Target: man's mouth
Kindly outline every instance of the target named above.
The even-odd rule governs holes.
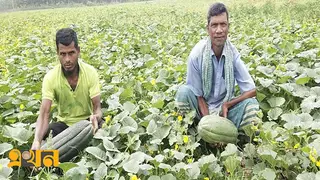
[[[65,68],[71,68],[72,66],[70,63],[69,65],[65,65]]]

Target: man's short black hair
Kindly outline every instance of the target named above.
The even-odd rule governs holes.
[[[227,17],[227,21],[229,19],[228,16],[228,12],[226,6],[222,3],[217,2],[217,3],[212,4],[209,9],[207,18],[208,22],[209,25],[211,17],[220,15],[221,14],[225,12],[226,12]]]
[[[69,28],[65,28],[58,30],[56,34],[56,44],[57,50],[59,49],[58,46],[60,44],[62,44],[66,46],[70,45],[73,41],[76,49],[79,49],[77,35],[75,31],[73,29]]]

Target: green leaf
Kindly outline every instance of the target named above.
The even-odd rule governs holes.
[[[221,154],[221,157],[228,156],[232,155],[238,152],[238,150],[236,146],[234,144],[228,143],[225,149]]]
[[[187,174],[189,177],[189,179],[197,179],[199,177],[200,173],[200,169],[197,163],[194,163],[187,165]]]
[[[316,175],[315,179],[318,180],[320,180],[320,172],[319,170],[316,174]]]
[[[223,163],[225,166],[228,173],[229,171],[232,176],[237,168],[238,167],[240,166],[240,162],[241,158],[234,155],[232,156],[228,156],[226,160]]]
[[[159,168],[167,170],[171,170],[171,166],[167,164],[163,163],[160,163],[159,166]]]
[[[6,85],[1,85],[0,88],[0,92],[7,93],[10,91],[10,87]]]
[[[148,164],[141,164],[140,166],[139,164],[139,169],[143,171],[148,171],[153,169],[154,167]]]
[[[260,72],[266,76],[268,77],[272,77],[273,73],[275,68],[273,67],[259,66],[257,66],[256,70]]]
[[[8,165],[10,161],[10,160],[6,158],[4,159],[0,159],[0,167],[1,165],[0,172],[0,179],[1,177],[1,176],[5,178],[6,179],[10,179],[9,177],[13,171],[13,169],[8,167]]]
[[[154,120],[151,120],[148,125],[147,128],[147,134],[151,135],[156,132],[157,128],[157,125]]]
[[[169,133],[171,128],[169,125],[165,125],[161,127],[158,127],[156,131],[153,135],[153,136],[155,139],[159,139],[161,140],[168,136]]]
[[[244,152],[245,154],[250,157],[254,157],[256,153],[256,149],[254,145],[250,143],[248,143],[245,145]]]
[[[172,174],[167,174],[162,176],[161,175],[161,180],[176,180],[176,176],[175,178]]]
[[[154,159],[158,162],[160,162],[161,163],[164,159],[165,157],[163,155],[159,154],[157,155],[156,155]]]
[[[64,163],[59,163],[58,167],[62,169],[65,174],[69,169],[76,167],[78,167],[78,165],[74,163],[70,162],[62,162]]]
[[[299,114],[298,116],[300,119],[300,124],[301,128],[306,129],[310,128],[312,127],[313,119],[313,118],[310,114],[306,113],[301,113],[303,114]]]
[[[300,85],[304,85],[309,82],[309,80],[312,78],[308,77],[301,77],[303,78],[296,79],[296,84]]]
[[[13,128],[9,126],[4,126],[3,131],[3,136],[6,137],[11,138],[17,141],[18,141],[19,145],[21,145],[27,143],[29,139],[33,134],[31,130],[30,129],[28,130],[24,128],[16,127],[18,128]]]
[[[137,130],[138,126],[138,125],[134,119],[131,117],[127,116],[123,118],[122,122],[121,122],[123,127],[121,129],[120,127],[119,133],[126,134],[130,132],[135,132]]]
[[[316,177],[315,173],[311,172],[306,172],[299,174],[296,178],[296,180],[312,180],[310,179],[315,180],[316,178]]]
[[[258,92],[257,91],[257,95],[256,95],[259,102],[260,102],[266,98],[266,95],[262,93]]]
[[[217,159],[213,154],[209,154],[211,155],[203,156],[198,160],[199,166],[200,167],[204,166],[206,164],[217,162]]]
[[[134,110],[136,106],[132,103],[128,101],[126,102],[125,102],[123,106],[124,110],[129,112],[130,114],[132,110],[133,111]]]
[[[302,112],[309,113],[313,110],[313,109],[318,108],[320,107],[320,98],[315,96],[310,96],[304,99],[303,100],[300,106],[301,106],[301,108]]]
[[[272,169],[268,168],[264,169],[264,170],[260,172],[262,177],[267,180],[274,180],[276,178],[276,174]]]
[[[106,153],[104,151],[97,147],[87,147],[85,150],[85,151],[94,156],[94,157],[103,161],[105,161],[107,157],[106,158]]]
[[[283,112],[281,108],[275,107],[276,108],[272,108],[272,109],[268,111],[268,116],[269,120],[277,120],[278,118],[282,113]]]
[[[119,98],[122,100],[132,97],[133,97],[133,89],[132,88],[128,88],[126,89],[120,94]]]
[[[98,168],[94,174],[94,180],[97,180],[104,179],[107,174],[107,165],[106,167],[105,163],[101,163]]]
[[[0,155],[2,155],[6,152],[12,149],[13,147],[11,144],[7,143],[1,143],[0,146]]]
[[[258,173],[259,175],[261,171],[262,172],[265,168],[266,170],[266,166],[263,162],[261,163],[255,164],[253,168],[253,173],[257,175]]]
[[[281,114],[281,119],[287,122],[294,121],[300,121],[300,119],[296,114],[292,113],[287,113],[282,115]]]
[[[276,152],[267,147],[264,147],[262,146],[258,148],[258,154],[262,156],[263,155],[268,155],[272,157],[274,160],[276,158],[277,154]]]
[[[178,172],[182,169],[185,170],[186,168],[186,164],[182,162],[176,164],[172,167],[174,170],[174,171]]]
[[[9,109],[5,111],[2,113],[1,114],[2,117],[5,117],[13,114],[14,113],[14,109],[12,108],[13,109]]]
[[[161,99],[159,99],[159,100],[152,104],[152,108],[153,107],[160,109],[163,107],[164,103],[165,102]]]
[[[272,165],[274,166],[276,164],[276,160],[275,159],[277,155],[277,152],[274,151],[268,147],[264,146],[260,146],[258,149],[257,153],[258,151],[258,153],[261,157],[263,159],[267,161]]]
[[[183,160],[186,155],[186,154],[181,152],[175,151],[173,151],[174,157],[176,159],[181,161],[182,160]]]
[[[145,160],[146,160],[148,161],[153,159],[153,158],[147,155],[143,152],[139,151],[136,152],[130,155],[130,160],[133,160],[139,163],[141,163]]]
[[[68,179],[75,180],[80,180],[85,179],[88,172],[88,169],[83,166],[78,166],[80,167],[74,167],[69,170],[66,172],[66,176]]]
[[[149,177],[148,180],[160,180],[162,179],[158,176],[155,176],[153,175]]]
[[[267,100],[270,106],[270,107],[274,108],[275,107],[279,107],[285,103],[285,99],[282,97],[274,97],[272,98],[271,98]]]
[[[123,165],[123,169],[127,172],[136,174],[139,170],[139,163],[133,159],[134,160],[131,160],[127,162]]]
[[[114,144],[110,141],[109,141],[107,137],[103,137],[103,144],[104,148],[108,151],[117,152],[119,152],[119,150],[115,148]]]
[[[272,85],[273,81],[274,80],[270,79],[260,78],[259,81],[262,86],[267,88],[268,87],[271,85]]]

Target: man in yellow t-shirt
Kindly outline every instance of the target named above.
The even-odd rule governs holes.
[[[40,149],[41,141],[47,137],[52,130],[52,136],[55,136],[78,121],[87,119],[91,121],[95,132],[101,124],[102,115],[100,101],[100,87],[98,74],[95,68],[79,59],[80,52],[80,48],[78,45],[78,39],[75,31],[69,28],[65,28],[59,30],[56,34],[56,40],[57,54],[60,61],[60,64],[56,66],[45,75],[42,86],[42,103],[40,109],[40,113],[37,120],[34,140],[31,149],[33,150]],[[49,114],[53,100],[57,105],[58,112],[57,121],[49,125]]]

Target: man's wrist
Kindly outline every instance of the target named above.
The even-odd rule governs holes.
[[[231,106],[230,102],[228,101],[229,102],[225,102],[223,105],[227,108],[229,109]]]
[[[96,122],[100,122],[102,118],[100,118],[102,117],[97,114],[93,114],[94,118],[98,121]]]
[[[34,139],[33,143],[39,143],[40,145],[40,140],[36,139]]]

